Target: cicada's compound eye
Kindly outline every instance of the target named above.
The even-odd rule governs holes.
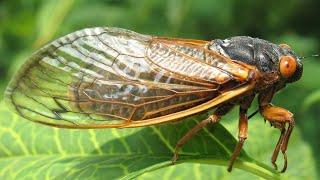
[[[295,58],[289,55],[285,55],[287,56],[281,56],[280,61],[280,72],[283,77],[288,78],[292,76],[295,72],[297,68],[297,62]]]

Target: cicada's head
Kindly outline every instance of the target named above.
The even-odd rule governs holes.
[[[302,75],[303,70],[303,66],[301,62],[301,60],[291,48],[291,47],[286,44],[280,44],[279,46],[280,56],[279,54],[278,65],[278,69],[279,73],[284,80],[288,83],[291,83],[296,81],[300,79]]]

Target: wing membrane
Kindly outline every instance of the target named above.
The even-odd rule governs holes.
[[[216,106],[219,101],[228,100],[251,89],[252,85],[244,83],[244,76],[248,74],[248,69],[229,60],[205,49],[207,41],[162,39],[116,28],[91,28],[75,32],[59,39],[42,48],[33,55],[13,79],[6,91],[6,98],[10,105],[22,116],[33,121],[56,126],[74,128],[130,127],[154,124],[181,118],[207,109]],[[223,93],[226,89],[234,89],[239,82],[245,85],[235,90],[233,94]]]

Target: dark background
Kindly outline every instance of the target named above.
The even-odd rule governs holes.
[[[203,39],[209,40],[219,38],[225,38],[238,35],[247,35],[264,39],[277,43],[288,43],[299,55],[304,56],[320,53],[320,24],[319,11],[320,1],[312,0],[272,0],[266,1],[248,0],[244,1],[234,0],[199,0],[195,1],[187,0],[164,0],[160,1],[140,0],[92,0],[88,1],[80,0],[75,1],[59,0],[11,0],[5,1],[1,0],[0,5],[0,97],[2,99],[4,89],[14,73],[33,51],[48,42],[58,37],[82,28],[97,26],[113,26],[125,28],[146,34],[175,37]],[[301,80],[291,85],[274,99],[274,103],[289,109],[296,114],[297,128],[305,142],[311,147],[316,163],[309,166],[316,166],[319,173],[320,167],[320,143],[319,139],[320,135],[320,58],[309,58],[304,60],[304,74]],[[299,154],[302,158],[304,154]]]

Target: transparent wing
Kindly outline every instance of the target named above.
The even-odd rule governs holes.
[[[225,101],[252,88],[252,86],[247,86],[227,98],[226,92],[237,87],[241,84],[245,84],[244,78],[248,73],[248,69],[214,53],[205,50],[205,41],[174,40],[157,38],[118,28],[91,28],[75,32],[58,39],[41,49],[32,56],[13,79],[6,91],[6,100],[20,115],[30,120],[50,125],[73,128],[129,127],[154,124],[172,120],[189,115],[186,111],[192,109],[198,111],[202,111],[213,106],[217,101],[209,106],[202,106],[204,104],[223,97]]]

